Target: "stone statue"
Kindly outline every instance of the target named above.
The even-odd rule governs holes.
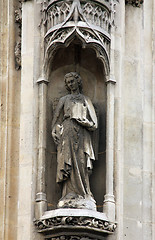
[[[71,72],[66,74],[64,78],[66,87],[70,94],[67,95],[61,98],[60,99],[55,112],[52,125],[52,134],[54,141],[57,145],[57,177],[56,181],[59,183],[62,183],[62,197],[59,201],[58,208],[85,208],[89,209],[96,210],[96,206],[95,201],[90,190],[89,180],[89,176],[91,172],[93,167],[92,163],[95,159],[94,153],[91,140],[91,131],[96,130],[97,126],[97,119],[95,111],[90,99],[82,94],[82,81],[80,76],[75,72]]]

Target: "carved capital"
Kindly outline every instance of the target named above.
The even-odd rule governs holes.
[[[46,202],[47,201],[46,198],[46,194],[42,192],[40,192],[36,194],[36,202],[45,201]]]
[[[140,7],[141,5],[144,1],[145,0],[126,0],[125,2],[126,4],[130,4],[135,7]]]
[[[106,84],[113,83],[111,84],[116,84],[116,80],[112,78],[110,78],[106,80]]]
[[[43,84],[48,84],[49,82],[45,77],[40,77],[36,82],[39,84],[45,83]]]

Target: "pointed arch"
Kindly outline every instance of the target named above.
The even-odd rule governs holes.
[[[106,76],[109,76],[110,68],[109,57],[108,52],[106,48],[106,44],[99,39],[90,29],[82,28],[84,29],[69,28],[71,29],[66,29],[60,30],[53,38],[53,34],[48,40],[48,43],[45,54],[45,59],[44,64],[43,71],[46,77],[47,78],[48,78],[49,72],[49,67],[53,57],[59,48],[67,47],[72,43],[75,38],[78,38],[81,42],[82,48],[92,48],[96,53],[96,57],[100,59],[104,67],[105,72]]]

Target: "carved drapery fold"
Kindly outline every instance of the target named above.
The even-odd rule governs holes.
[[[145,0],[126,0],[125,3],[127,4],[131,4],[131,5],[136,7],[140,7],[141,5],[144,1]]]

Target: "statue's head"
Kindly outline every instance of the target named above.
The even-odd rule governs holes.
[[[67,73],[64,78],[66,88],[70,93],[71,91],[71,90],[68,85],[67,83],[67,79],[71,78],[75,78],[73,79],[76,80],[78,84],[79,92],[82,92],[82,80],[80,76],[77,72],[69,72],[71,73]]]

